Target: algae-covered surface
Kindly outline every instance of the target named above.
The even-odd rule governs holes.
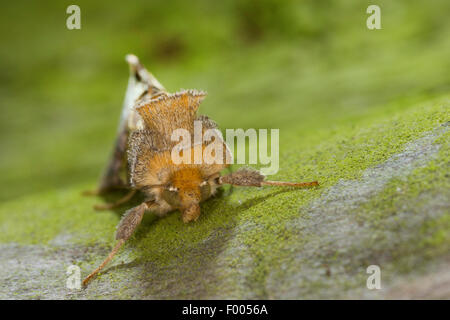
[[[0,204],[0,299],[183,299],[450,298],[450,138],[450,21],[445,17],[450,8],[447,1],[378,1],[382,11],[382,30],[366,29],[366,2],[286,2],[285,9],[278,9],[275,1],[264,0],[257,6],[252,0],[218,4],[175,1],[169,11],[161,1],[134,7],[99,5],[81,1],[82,29],[70,31],[65,28],[65,4],[28,4],[29,12],[21,11],[20,2],[7,4],[2,12],[0,31],[4,44],[0,52],[0,90],[2,114],[0,121],[1,167]],[[217,121],[221,128],[280,128],[280,170],[270,180],[305,181],[318,180],[321,187],[300,190],[278,187],[249,188],[225,187],[218,196],[202,204],[202,214],[196,222],[184,225],[178,211],[160,219],[150,212],[119,254],[86,289],[67,289],[68,266],[79,266],[82,278],[100,264],[114,244],[114,232],[123,212],[139,202],[139,198],[113,211],[95,211],[92,205],[120,198],[120,191],[104,198],[82,196],[83,191],[94,188],[111,149],[128,76],[123,56],[133,51],[171,92],[186,87],[209,91],[199,110]],[[381,289],[367,289],[368,266],[380,266]],[[181,22],[188,18],[190,28]]]

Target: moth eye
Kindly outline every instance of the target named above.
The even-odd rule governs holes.
[[[205,181],[200,184],[201,198],[202,200],[206,200],[211,194],[211,189],[210,184],[206,181]]]
[[[178,207],[181,205],[181,201],[179,196],[178,189],[174,187],[170,186],[172,187],[166,188],[164,189],[162,193],[162,198],[169,204],[174,207]]]

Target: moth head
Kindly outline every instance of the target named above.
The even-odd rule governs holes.
[[[180,208],[181,206],[181,201],[178,188],[175,187],[171,185],[168,186],[163,188],[162,194],[162,198],[171,206],[175,208]]]
[[[202,175],[200,170],[193,168],[185,168],[175,171],[168,181],[167,185],[163,187],[161,196],[173,209],[179,209],[182,213],[183,222],[189,222],[198,218],[200,214],[200,208],[199,203],[209,198],[212,192],[212,188],[208,178],[205,179]]]
[[[200,214],[200,208],[199,203],[208,199],[214,193],[217,186],[216,182],[218,178],[212,179],[208,177],[199,183],[198,186],[192,186],[190,190],[186,188],[183,192],[183,197],[180,197],[185,204],[183,208],[182,217],[184,222],[189,222],[193,220],[196,221]]]
[[[201,199],[203,201],[207,199],[211,196],[211,187],[210,183],[206,180],[205,180],[200,183],[200,187]]]

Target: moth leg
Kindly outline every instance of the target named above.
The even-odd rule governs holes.
[[[228,175],[222,176],[219,179],[219,184],[228,184],[236,186],[253,186],[257,187],[266,186],[287,186],[301,188],[307,188],[312,187],[319,186],[318,181],[304,182],[296,182],[274,181],[269,181],[265,180],[265,176],[258,171],[250,168],[242,168],[237,171]]]
[[[318,181],[304,182],[295,183],[291,182],[277,181],[263,181],[262,183],[261,181],[261,186],[287,186],[301,188],[306,188],[319,186],[319,185]]]
[[[134,231],[141,222],[145,212],[149,207],[151,203],[145,202],[137,206],[128,210],[124,215],[118,225],[116,233],[116,240],[118,240],[115,246],[105,260],[90,274],[83,280],[82,285],[86,286],[90,280],[102,270],[113,258],[125,242],[130,238]]]
[[[82,284],[85,288],[86,287],[89,281],[104,268],[109,261],[112,260],[112,259],[122,246],[125,242],[125,240],[122,240],[122,239],[118,241],[113,249],[108,256],[102,263],[99,267],[98,267],[90,274],[83,280]]]
[[[111,209],[116,208],[131,200],[135,195],[137,192],[137,190],[136,189],[132,189],[123,197],[115,202],[103,204],[94,205],[94,209],[97,210],[107,210]]]

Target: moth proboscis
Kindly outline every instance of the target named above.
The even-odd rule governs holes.
[[[192,90],[185,90],[172,94],[167,92],[154,76],[143,67],[136,56],[130,54],[126,57],[130,70],[130,75],[117,136],[112,154],[101,179],[97,190],[85,194],[103,194],[115,189],[128,189],[129,193],[117,202],[94,206],[99,210],[117,207],[129,201],[138,191],[143,193],[145,197],[144,202],[126,211],[117,227],[116,236],[117,243],[103,263],[82,281],[84,286],[108,263],[131,236],[141,221],[145,212],[150,211],[160,216],[178,209],[185,223],[197,220],[200,215],[200,203],[215,195],[220,186],[226,184],[237,186],[286,186],[303,188],[318,186],[318,181],[299,183],[276,181],[266,181],[264,176],[259,171],[248,168],[242,168],[228,175],[221,175],[221,171],[229,166],[225,160],[223,164],[204,162],[197,164],[177,164],[172,161],[171,152],[176,143],[170,139],[173,130],[183,128],[193,134],[194,121],[201,121],[203,129],[217,129],[217,124],[206,116],[197,115],[197,110],[206,93],[202,91]],[[223,144],[224,157],[231,157],[225,141],[215,141]]]

